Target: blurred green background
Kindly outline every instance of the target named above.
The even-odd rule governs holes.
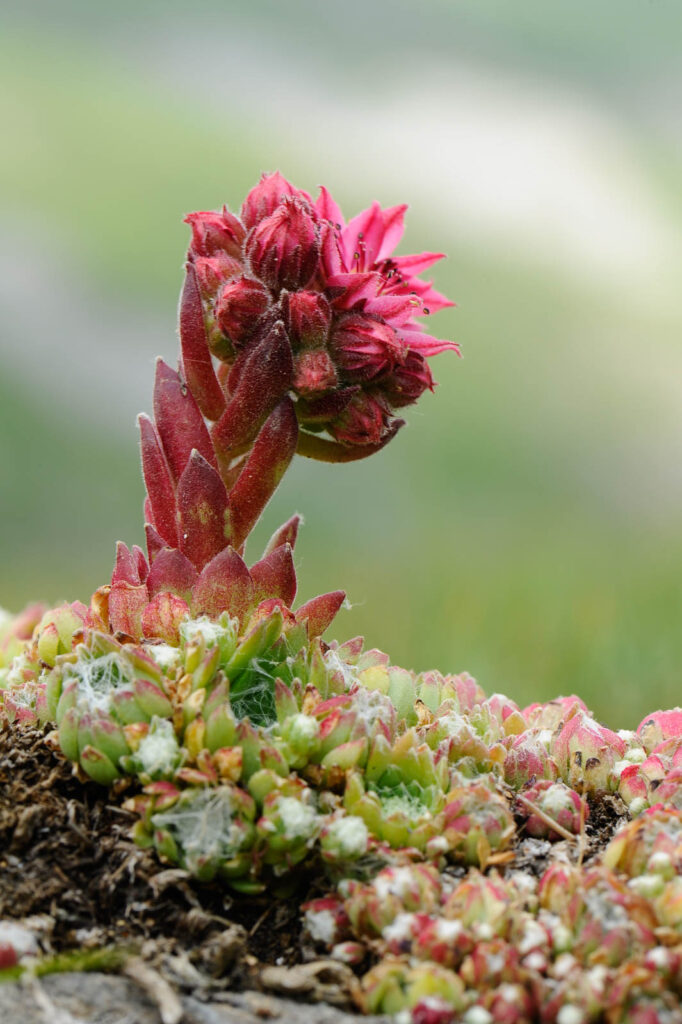
[[[488,692],[503,691],[523,703],[577,691],[606,723],[630,728],[655,707],[682,703],[682,480],[681,125],[682,74],[676,64],[682,20],[680,0],[578,0],[548,4],[543,0],[348,0],[344,3],[198,0],[192,5],[166,1],[24,0],[20,11],[0,13],[0,222],[3,232],[0,281],[0,605],[17,610],[29,598],[84,599],[109,576],[115,540],[142,541],[141,493],[134,414],[150,406],[154,357],[176,355],[175,312],[187,232],[181,217],[188,210],[238,204],[262,171],[277,168],[305,189],[326,182],[349,216],[373,200],[411,203],[403,252],[442,248],[451,258],[436,269],[436,284],[459,303],[431,324],[462,343],[463,361],[444,354],[432,364],[440,387],[408,413],[409,426],[382,454],[360,465],[333,467],[298,461],[269,508],[252,549],[295,509],[307,515],[297,557],[303,599],[324,588],[346,587],[354,607],[338,618],[337,637],[361,634],[407,667],[471,671]]]

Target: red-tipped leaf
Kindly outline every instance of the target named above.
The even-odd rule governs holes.
[[[232,543],[237,549],[241,548],[275,490],[295,453],[298,434],[298,427],[293,402],[287,396],[280,403],[261,429],[240,475],[230,491],[228,520]]]
[[[254,603],[254,584],[248,569],[240,555],[230,546],[217,555],[202,571],[193,589],[193,610],[195,614],[205,614],[215,618],[226,610],[232,615],[244,620]]]
[[[140,582],[145,582],[149,572],[149,565],[142,549],[137,545],[133,545],[132,551],[132,555],[135,561]]]
[[[220,457],[224,460],[229,458],[230,452],[251,441],[291,384],[293,376],[293,360],[290,343],[282,323],[278,321],[261,340],[257,342],[244,360],[239,377],[231,391],[230,399],[222,416],[212,429],[212,438]]]
[[[170,644],[177,645],[180,640],[180,625],[190,611],[188,604],[181,598],[171,592],[165,591],[158,594],[148,603],[143,612],[141,621],[142,633],[146,639],[158,639]]]
[[[194,266],[188,262],[179,311],[179,327],[181,346],[183,372],[188,385],[198,404],[200,410],[209,420],[218,420],[225,409],[225,400],[214,370],[208,346],[202,299]]]
[[[380,442],[376,444],[356,445],[346,445],[333,441],[302,431],[299,435],[297,447],[297,452],[304,456],[322,461],[334,463],[342,463],[360,460],[378,452],[392,440],[400,428],[405,425],[405,420],[398,419],[393,421]]]
[[[141,581],[136,561],[134,556],[125,543],[118,541],[116,547],[116,553],[115,566],[112,574],[111,581],[112,585],[120,582],[124,582],[133,586],[139,585]]]
[[[302,516],[297,513],[275,531],[271,537],[263,553],[263,559],[277,548],[288,543],[293,550],[295,546],[298,534],[299,527],[303,522]]]
[[[154,391],[154,416],[158,432],[173,480],[178,481],[189,459],[192,450],[196,448],[211,465],[216,465],[215,456],[207,428],[198,406],[189,389],[178,373],[160,359],[157,363]]]
[[[109,627],[114,634],[121,633],[139,640],[142,634],[141,620],[144,609],[148,601],[147,589],[145,585],[132,585],[123,581],[119,581],[112,585],[108,597]]]
[[[138,417],[142,467],[151,516],[150,520],[167,545],[173,546],[177,544],[176,510],[174,488],[169,467],[156,430],[148,416],[143,414]]]
[[[149,563],[152,564],[160,551],[166,547],[166,543],[152,524],[147,521],[145,524],[145,534]]]
[[[180,542],[180,549],[199,571],[227,545],[226,530],[227,491],[219,475],[197,451],[193,449],[188,463],[178,482],[177,500]]]
[[[161,592],[169,591],[189,602],[192,590],[197,579],[197,571],[188,558],[177,549],[163,548],[157,555],[152,564],[147,581],[147,586],[150,598]]]
[[[304,604],[294,613],[297,622],[307,625],[308,634],[310,639],[322,635],[334,618],[345,599],[345,591],[335,591],[317,596]]]
[[[269,598],[280,598],[287,606],[291,606],[295,598],[297,587],[297,582],[291,546],[287,543],[277,547],[262,559],[251,567],[250,572],[254,583],[256,600],[260,601]]]

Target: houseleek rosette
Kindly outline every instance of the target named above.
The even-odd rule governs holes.
[[[158,665],[142,648],[120,644],[112,637],[93,631],[72,653],[59,656],[46,681],[46,701],[51,718],[56,722],[59,744],[65,756],[78,764],[95,781],[108,785],[121,776],[121,759],[133,753],[125,729],[149,722],[154,718],[170,718],[173,708],[164,677]]]
[[[364,771],[355,769],[349,772],[344,797],[344,806],[349,813],[362,818],[373,836],[395,848],[410,847],[436,854],[445,851],[442,839],[443,815],[449,778],[447,763],[442,759],[436,762],[428,746],[419,743],[414,730],[408,730],[391,745],[384,735],[379,734],[374,739]]]
[[[234,887],[256,892],[262,887],[253,880],[255,862],[252,850],[257,838],[255,823],[256,803],[250,795],[238,786],[226,783],[213,787],[190,787],[182,789],[169,782],[159,781],[146,786],[143,795],[128,801],[127,806],[141,815],[134,832],[136,842],[143,847],[153,846],[162,858],[185,869],[204,882],[220,876]]]

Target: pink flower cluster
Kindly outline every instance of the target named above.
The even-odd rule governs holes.
[[[298,422],[313,434],[325,431],[344,446],[377,446],[391,438],[402,422],[392,418],[395,410],[412,403],[435,385],[426,358],[458,345],[426,334],[417,319],[453,304],[418,276],[443,256],[437,253],[391,256],[402,235],[405,205],[382,209],[376,201],[348,223],[325,187],[316,201],[277,173],[265,175],[246,197],[239,217],[227,210],[194,212],[185,218],[192,230],[188,267],[197,274],[210,350],[223,364],[219,378],[228,395],[239,387],[243,374],[260,373],[276,351],[278,390],[295,394]],[[325,458],[324,440],[303,438],[299,451]]]

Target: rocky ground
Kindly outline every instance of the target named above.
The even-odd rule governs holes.
[[[38,978],[12,981],[12,969],[5,972],[7,984],[0,986],[0,1015],[3,1020],[76,1022],[188,1022],[224,1024],[266,1019],[298,1019],[315,1024],[343,1021],[358,1010],[358,987],[355,973],[343,963],[318,957],[301,928],[299,905],[323,893],[323,882],[307,873],[287,892],[246,897],[233,894],[219,884],[200,884],[184,871],[162,865],[154,853],[137,848],[129,836],[133,816],[118,805],[118,794],[75,777],[71,765],[53,754],[39,729],[0,732],[0,948],[3,928],[21,924],[41,966]],[[575,837],[573,856],[589,860],[609,839],[625,810],[615,797],[594,808],[582,837]],[[541,875],[559,845],[525,838],[521,829],[517,843],[497,868]],[[293,1010],[290,998],[301,1001]]]

